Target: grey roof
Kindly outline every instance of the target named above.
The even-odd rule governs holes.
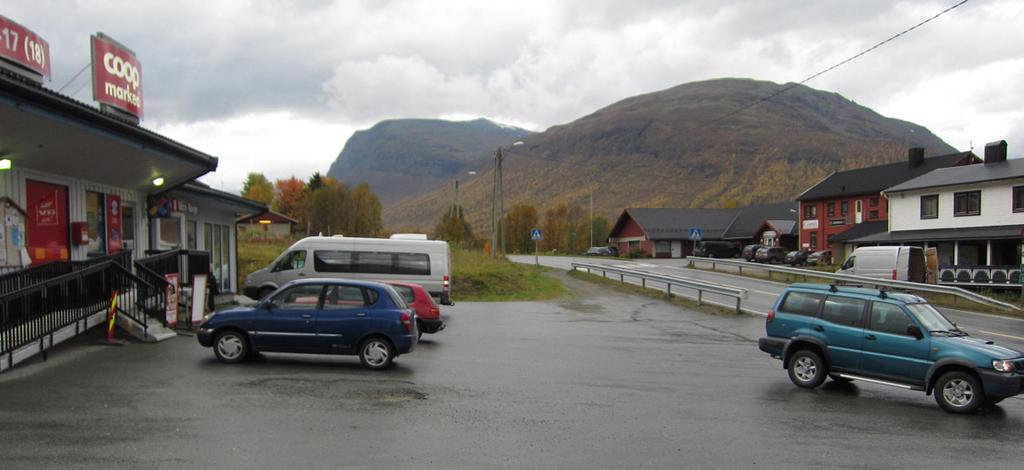
[[[868,236],[886,232],[888,229],[888,221],[872,221],[859,223],[833,237],[833,242],[842,242],[857,239]]]
[[[781,235],[797,235],[798,231],[796,230],[797,224],[797,220],[788,220],[770,219],[765,221]]]
[[[798,216],[799,205],[795,202],[782,202],[778,203],[760,204],[738,209],[739,213],[734,222],[728,229],[723,238],[728,239],[752,239],[766,220],[792,220],[795,226]],[[778,231],[784,228],[772,224]]]
[[[1024,159],[1009,159],[1002,162],[936,169],[928,173],[889,188],[885,192],[898,192],[938,187],[968,184],[1019,178],[1024,178]]]
[[[879,233],[858,238],[849,241],[857,243],[876,243],[899,242],[934,241],[975,240],[1002,239],[1019,239],[1024,225],[1008,225],[1001,226],[939,229],[925,230],[915,230]]]
[[[627,219],[631,218],[640,225],[650,240],[683,240],[690,239],[690,228],[699,227],[702,231],[702,240],[739,240],[752,239],[765,222],[770,219],[785,227],[785,222],[791,222],[793,232],[784,234],[795,234],[798,204],[793,202],[785,202],[750,206],[745,208],[725,209],[640,208],[627,208],[617,221],[610,233],[614,235],[622,229]],[[783,231],[783,227],[773,224],[776,229]]]
[[[689,239],[689,232],[691,227],[699,227],[702,231],[702,239],[721,239],[737,214],[738,209],[683,209],[661,208],[631,208],[624,211],[640,225],[651,240],[682,239]],[[612,233],[621,228],[618,222]]]
[[[798,196],[797,200],[803,201],[868,194],[877,194],[884,190],[939,168],[951,167],[960,163],[966,159],[976,162],[981,160],[971,152],[963,152],[926,158],[919,166],[911,168],[907,161],[833,173]]]

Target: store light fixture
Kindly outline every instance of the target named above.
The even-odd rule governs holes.
[[[158,177],[152,180],[152,184],[157,187],[159,187],[163,185],[165,181],[163,177]]]
[[[261,224],[268,225],[272,223],[272,221],[268,219],[261,219],[258,221],[260,225]]]
[[[0,170],[10,170],[12,167],[12,161],[8,158],[2,158],[4,159],[0,159]]]

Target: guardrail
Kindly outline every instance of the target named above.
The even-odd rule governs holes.
[[[697,303],[701,306],[704,302],[704,292],[735,298],[737,314],[741,312],[741,301],[747,297],[747,291],[743,289],[725,286],[717,284],[661,274],[622,268],[599,264],[573,262],[571,265],[573,270],[586,269],[589,274],[599,270],[606,279],[609,273],[618,274],[620,282],[624,283],[626,277],[639,278],[642,287],[646,288],[648,280],[665,284],[667,293],[672,295],[672,285],[697,290]]]
[[[686,259],[691,262],[701,262],[711,264],[713,270],[716,264],[738,267],[741,274],[743,268],[767,271],[770,277],[773,272],[783,273],[801,276],[821,278],[835,281],[895,289],[951,295],[985,305],[1020,311],[1020,307],[1009,303],[1000,301],[959,287],[933,284],[927,284],[904,281],[883,279],[852,275],[826,272],[783,266],[749,262],[740,260],[723,259],[696,257],[691,256]]]

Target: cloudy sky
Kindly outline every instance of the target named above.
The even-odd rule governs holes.
[[[86,102],[91,101],[88,72],[72,79],[89,62],[89,35],[101,30],[134,50],[142,63],[146,127],[221,158],[219,171],[203,180],[217,187],[237,191],[247,171],[261,171],[271,179],[325,172],[352,133],[387,118],[422,117],[461,119],[483,117],[536,130],[572,120],[623,98],[692,81],[721,77],[747,77],[781,82],[800,81],[960,2],[956,0],[894,2],[890,0],[702,0],[431,1],[229,0],[121,1],[111,0],[3,0],[0,13],[34,30],[50,42],[54,78],[46,86]],[[988,141],[1007,139],[1012,157],[1024,154],[1024,5],[1021,0],[972,0],[929,24],[811,82],[808,86],[837,92],[884,115],[923,124],[957,149],[980,148]]]

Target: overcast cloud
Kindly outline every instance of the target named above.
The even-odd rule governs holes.
[[[49,87],[91,102],[88,72],[70,80],[89,60],[88,36],[100,30],[132,48],[142,61],[147,127],[222,158],[219,171],[204,181],[229,190],[237,190],[246,171],[263,171],[272,179],[326,170],[353,131],[392,117],[484,117],[537,130],[569,121],[624,98],[692,81],[721,77],[748,77],[782,82],[799,81],[953,5],[957,0],[897,2],[885,0],[835,1],[520,1],[516,2],[440,1],[74,1],[4,0],[0,13],[31,28],[50,42],[54,77]],[[885,115],[922,124],[959,150],[1006,138],[1015,157],[1024,146],[1024,47],[1024,1],[973,0],[943,17],[807,85],[836,92]]]

